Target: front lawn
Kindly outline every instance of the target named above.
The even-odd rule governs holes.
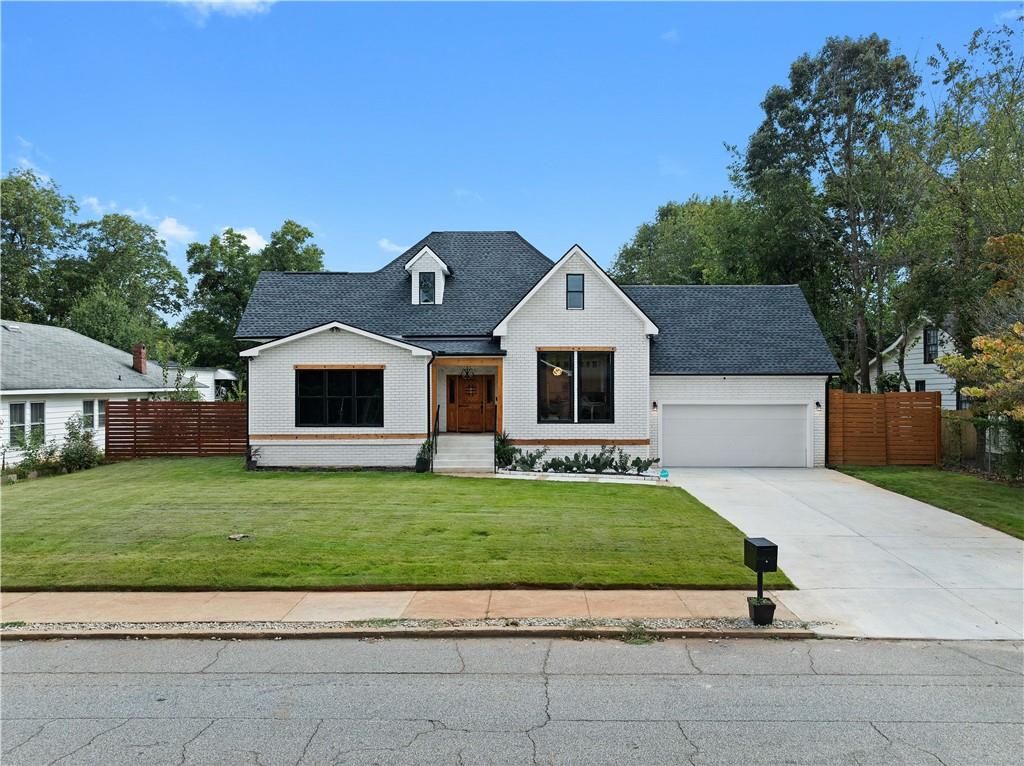
[[[968,518],[1024,540],[1024,489],[965,474],[928,467],[904,467],[900,466],[870,467],[842,466],[843,472],[881,487],[936,506]]]
[[[684,491],[671,487],[460,478],[408,473],[246,472],[240,459],[149,459],[115,464],[75,474],[4,486],[2,528],[2,587],[8,589],[340,588],[533,585],[578,586],[669,585],[691,587],[750,587],[756,576],[742,565],[742,533]],[[781,573],[767,578],[773,587],[789,584]],[[226,538],[233,533],[250,534],[252,539],[234,543]]]

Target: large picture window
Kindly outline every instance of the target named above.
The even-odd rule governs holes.
[[[614,422],[614,386],[613,353],[608,351],[538,351],[538,423],[607,423]]]
[[[574,352],[538,352],[538,422],[574,422],[574,372],[573,368]]]
[[[612,354],[608,352],[581,352],[577,353],[578,359],[578,383],[579,394],[578,417],[580,422],[613,422],[613,403],[612,399],[613,381],[613,367]]]
[[[342,370],[296,370],[296,426],[360,426],[383,427],[383,369],[346,369]]]

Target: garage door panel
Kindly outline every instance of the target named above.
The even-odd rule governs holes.
[[[807,465],[807,410],[806,405],[694,404],[690,405],[665,405],[662,418],[662,464],[671,466],[802,467]]]

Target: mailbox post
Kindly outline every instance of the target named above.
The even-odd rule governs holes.
[[[746,566],[757,573],[757,600],[753,602],[748,598],[748,606],[752,620],[756,624],[771,624],[775,607],[769,600],[764,598],[763,587],[763,573],[777,571],[778,546],[767,538],[746,538],[744,542],[744,561]]]

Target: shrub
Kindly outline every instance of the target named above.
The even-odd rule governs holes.
[[[536,470],[539,462],[548,450],[544,449],[533,451],[522,451],[517,448],[513,448],[517,452],[514,465],[515,470],[522,471],[532,471]]]
[[[655,458],[646,458],[636,457],[632,460],[631,465],[636,471],[638,475],[643,473],[650,469],[655,464],[659,462],[659,459]]]
[[[509,468],[515,463],[520,450],[511,444],[509,434],[505,431],[495,433],[494,438],[495,460],[497,467],[502,468]]]
[[[421,459],[428,459],[431,457],[432,447],[432,439],[427,439],[422,442],[418,451],[417,457]]]
[[[99,464],[102,460],[102,453],[93,441],[92,432],[83,427],[81,416],[77,415],[67,420],[64,443],[59,456],[59,465],[69,472],[91,468]]]
[[[44,472],[55,471],[60,468],[60,446],[55,442],[46,442],[40,439],[30,439],[22,451],[22,458],[17,469],[32,472]]]

